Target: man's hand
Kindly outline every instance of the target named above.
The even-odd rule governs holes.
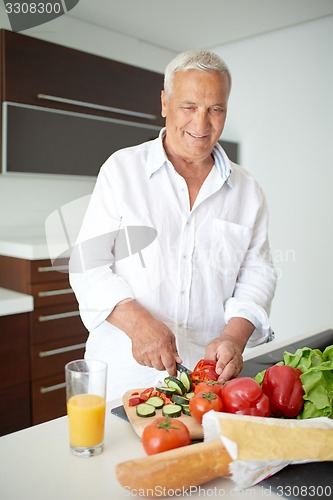
[[[110,323],[124,331],[132,341],[132,350],[133,356],[139,364],[155,368],[157,370],[167,370],[169,375],[176,376],[177,372],[176,366],[176,362],[182,363],[177,351],[176,340],[172,331],[163,323],[155,319],[146,309],[141,306],[134,300],[127,300],[118,304],[107,319]]]
[[[205,359],[217,360],[216,371],[219,376],[219,381],[224,382],[237,376],[241,371],[243,367],[243,360],[242,353],[250,336],[253,332],[255,327],[252,323],[245,319],[241,318],[232,318],[226,326],[220,337],[217,338],[210,342],[206,348],[205,355]]]

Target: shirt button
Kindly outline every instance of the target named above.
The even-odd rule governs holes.
[[[181,293],[181,295],[185,295],[186,294],[186,290],[182,290]]]
[[[186,260],[188,257],[188,255],[184,254],[183,256],[183,260],[184,258]]]

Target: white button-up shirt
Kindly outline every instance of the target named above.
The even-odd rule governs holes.
[[[204,182],[191,210],[186,182],[176,171],[166,155],[162,143],[164,128],[158,139],[116,152],[102,166],[86,213],[77,244],[72,255],[70,280],[79,302],[82,320],[90,332],[117,330],[110,325],[106,326],[105,319],[120,300],[134,298],[158,319],[166,323],[176,334],[180,356],[192,366],[204,354],[205,346],[222,332],[225,325],[231,317],[244,317],[257,327],[249,342],[249,346],[264,342],[269,334],[268,315],[276,284],[276,276],[271,260],[267,233],[268,217],[264,195],[254,178],[244,169],[230,161],[219,144],[213,149],[214,165]]]

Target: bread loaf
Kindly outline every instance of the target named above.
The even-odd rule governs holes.
[[[163,492],[165,496],[169,496],[172,491],[186,490],[192,486],[198,486],[215,478],[223,476],[229,476],[229,465],[232,459],[219,439],[214,441],[206,442],[185,446],[142,458],[131,460],[117,464],[116,469],[116,476],[121,485],[128,490],[146,497],[162,496]]]

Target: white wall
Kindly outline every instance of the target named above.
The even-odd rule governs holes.
[[[216,52],[224,57],[232,70],[234,81],[224,139],[240,141],[241,147],[241,163],[255,174],[267,194],[271,217],[270,232],[273,255],[280,278],[271,314],[272,325],[279,337],[313,333],[333,326],[332,300],[333,296],[333,276],[332,195],[333,175],[332,128],[333,104],[331,96],[333,85],[333,73],[331,51],[333,44],[333,16],[215,48]],[[0,178],[0,229],[31,224],[42,225],[48,213],[62,204],[89,193],[94,181],[85,179],[7,178]],[[161,72],[174,53],[83,23],[66,16],[33,31],[31,35]],[[3,22],[0,27],[9,28]]]
[[[265,191],[270,209],[270,234],[273,255],[279,275],[279,280],[271,315],[272,325],[279,336],[287,337],[304,333],[310,333],[333,327],[333,165],[333,101],[332,97],[333,81],[332,49],[333,45],[333,15],[326,18],[215,48],[216,52],[225,59],[232,71],[234,81],[229,108],[229,115],[224,137],[239,141],[241,145],[241,164],[255,174]]]

